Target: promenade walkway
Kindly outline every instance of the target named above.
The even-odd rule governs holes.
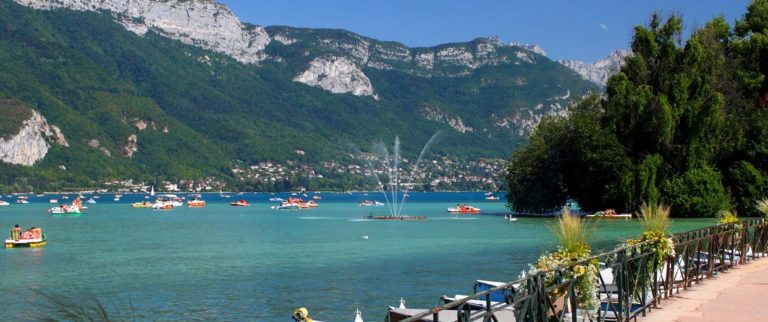
[[[645,317],[639,317],[637,321],[648,322],[682,322],[727,321],[731,322],[752,321],[768,321],[768,278],[768,258],[762,258],[718,274],[716,278],[705,280],[699,285],[683,290],[672,298],[662,301],[659,308],[652,311]]]

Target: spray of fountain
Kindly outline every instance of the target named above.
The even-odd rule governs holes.
[[[389,194],[385,191],[384,186],[375,170],[368,160],[369,167],[374,174],[387,204],[390,213],[390,217],[398,218],[403,218],[402,211],[406,200],[405,196],[409,190],[409,185],[405,185],[405,189],[401,189],[402,185],[400,171],[400,139],[396,136],[391,157],[388,150],[384,144],[380,143],[374,146],[374,150],[378,150],[383,157],[383,162],[388,175],[388,182],[386,186],[389,191]],[[437,132],[429,139],[421,151],[411,173],[411,178],[417,177],[420,169],[419,166],[430,146],[437,141],[442,132]],[[401,190],[403,193],[403,197],[399,199]]]

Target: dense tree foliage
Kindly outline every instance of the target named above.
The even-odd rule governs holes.
[[[673,215],[680,217],[714,216],[718,210],[734,207],[742,214],[754,214],[754,202],[768,193],[766,178],[768,144],[768,78],[768,1],[760,0],[750,4],[744,17],[732,29],[720,16],[695,31],[684,44],[681,40],[683,19],[673,14],[665,20],[658,14],[654,14],[648,26],[636,26],[631,46],[633,54],[627,58],[620,72],[609,80],[605,96],[590,96],[575,105],[570,116],[543,122],[531,138],[529,145],[513,154],[508,165],[509,202],[516,210],[533,211],[558,208],[571,197],[587,210],[615,208],[631,212],[643,202],[665,202],[671,205]]]

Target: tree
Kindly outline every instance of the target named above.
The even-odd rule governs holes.
[[[609,79],[605,97],[592,95],[572,107],[570,116],[541,126],[532,135],[529,146],[515,153],[510,160],[510,199],[514,208],[524,204],[527,210],[553,206],[555,200],[574,198],[587,211],[609,207],[632,211],[645,202],[670,204],[673,216],[687,217],[714,216],[717,211],[730,207],[733,202],[742,213],[750,213],[755,199],[764,197],[768,190],[764,172],[768,163],[768,93],[768,0],[759,0],[750,4],[747,13],[733,31],[722,17],[718,17],[694,32],[683,45],[682,39],[682,18],[673,14],[663,22],[660,15],[654,13],[649,25],[635,27],[632,43],[633,54],[627,58],[619,73]],[[552,194],[552,198],[528,195],[548,192]]]

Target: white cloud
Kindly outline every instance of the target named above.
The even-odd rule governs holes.
[[[599,27],[606,32],[608,32],[609,28],[608,25],[607,25],[603,23],[599,23]]]

